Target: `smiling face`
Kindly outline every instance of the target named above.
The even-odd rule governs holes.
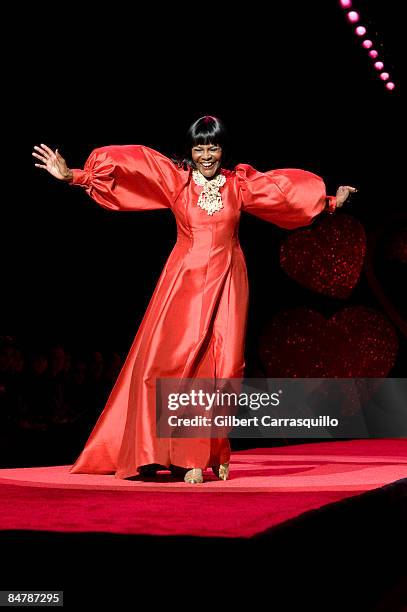
[[[207,144],[209,145],[197,144],[192,149],[192,159],[196,166],[196,167],[202,174],[205,178],[210,179],[216,176],[221,167],[222,149],[219,145]]]

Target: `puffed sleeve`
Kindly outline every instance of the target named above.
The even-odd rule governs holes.
[[[94,149],[87,159],[83,169],[72,169],[73,177],[69,184],[83,187],[91,198],[103,207],[113,210],[136,211],[166,208],[171,208],[186,182],[186,172],[175,165],[169,158],[154,150],[142,145],[114,145]]]
[[[327,196],[324,181],[317,175],[305,170],[289,168],[259,172],[251,166],[246,164],[239,164],[235,169],[241,200],[242,210],[286,229],[292,229],[309,225],[318,214],[325,210],[330,213],[334,212],[336,205],[336,196]]]

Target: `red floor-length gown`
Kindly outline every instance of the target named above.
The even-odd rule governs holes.
[[[190,378],[242,378],[244,374],[244,352],[248,299],[248,284],[245,260],[238,239],[238,228],[241,210],[288,229],[309,225],[315,216],[326,208],[327,198],[323,180],[315,174],[299,169],[272,170],[263,173],[246,164],[238,164],[233,171],[221,169],[227,180],[220,190],[224,208],[210,215],[196,204],[202,188],[194,182],[191,170],[179,169],[169,158],[143,145],[122,145],[97,148],[88,157],[83,170],[74,169],[72,184],[82,186],[99,205],[112,210],[135,211],[170,208],[175,216],[177,227],[177,241],[163,269],[141,324],[109,398],[83,450],[71,469],[71,473],[115,474],[117,479],[135,476],[140,466],[154,463],[166,466],[199,467],[204,468],[226,462],[230,456],[229,439],[193,439],[157,438],[155,431],[155,379],[161,377]]]

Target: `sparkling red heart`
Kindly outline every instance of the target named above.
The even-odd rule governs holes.
[[[285,272],[299,284],[319,293],[340,299],[348,298],[359,279],[366,251],[366,236],[363,225],[350,215],[342,214],[328,216],[311,228],[301,229],[288,235],[282,244],[280,250],[280,263]]]
[[[268,377],[306,377],[377,378],[386,377],[395,363],[398,350],[398,338],[393,326],[381,313],[363,306],[352,306],[343,309],[327,319],[320,313],[305,307],[300,307],[284,311],[274,317],[264,331],[260,339],[259,353]]]

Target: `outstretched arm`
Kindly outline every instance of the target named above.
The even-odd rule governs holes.
[[[166,208],[171,208],[188,181],[188,172],[179,168],[168,158],[156,151],[142,145],[114,145],[94,149],[87,159],[83,169],[70,169],[61,155],[42,144],[40,148],[36,146],[33,155],[42,162],[36,166],[46,170],[56,178],[74,185],[84,188],[90,197],[103,207],[113,210],[148,210]]]
[[[293,229],[310,225],[315,217],[324,211],[332,213],[338,208],[342,206],[351,193],[357,191],[355,187],[345,186],[339,187],[335,196],[327,196],[325,185],[321,177],[308,171],[293,168],[279,169],[264,172],[260,172],[246,164],[240,164],[235,168],[242,205],[242,210],[265,220],[286,229]]]

